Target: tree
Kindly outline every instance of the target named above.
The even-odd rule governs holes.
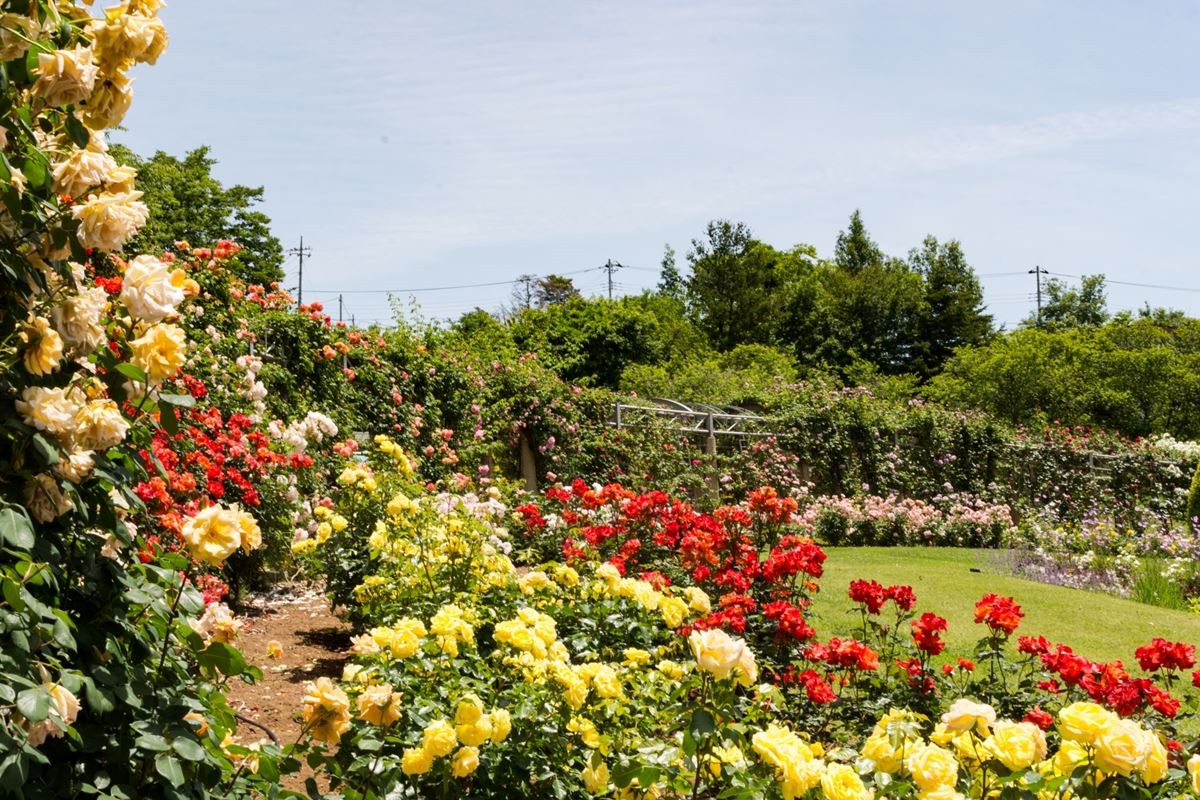
[[[847,231],[839,232],[835,246],[834,262],[843,269],[853,274],[857,273],[870,266],[883,264],[884,256],[880,248],[870,237],[863,222],[860,210],[857,209],[852,213]]]
[[[205,145],[189,152],[181,160],[160,150],[146,160],[124,146],[113,145],[109,151],[120,162],[138,169],[137,186],[150,210],[149,221],[126,247],[128,252],[161,252],[182,239],[195,247],[212,247],[219,239],[232,239],[244,248],[229,265],[247,283],[265,285],[282,280],[284,256],[281,242],[270,232],[270,218],[255,208],[263,199],[264,187],[253,188],[238,184],[226,188],[211,173],[216,162]]]
[[[529,274],[523,274],[514,281],[509,302],[506,306],[502,306],[499,312],[499,316],[506,321],[510,321],[516,318],[524,311],[534,307],[534,287],[536,276]]]
[[[972,267],[968,264],[958,241],[954,240],[941,244],[934,236],[927,236],[920,247],[909,251],[908,266],[924,278],[925,309],[918,322],[918,343],[913,367],[926,378],[936,373],[944,362],[960,347],[981,344],[992,332],[992,317],[984,312],[982,288]]]
[[[1104,274],[1082,276],[1078,288],[1071,287],[1063,281],[1056,278],[1048,279],[1043,286],[1044,299],[1041,310],[1040,327],[1047,330],[1062,330],[1079,327],[1094,327],[1102,325],[1109,319],[1107,304]],[[1026,326],[1040,324],[1036,315],[1032,315],[1021,323]]]
[[[685,282],[676,264],[676,256],[675,251],[669,244],[665,244],[664,253],[661,263],[660,281],[657,287],[657,293],[665,297],[680,300],[684,299],[685,287]]]
[[[707,225],[705,239],[693,239],[688,258],[692,273],[687,283],[687,303],[699,326],[708,336],[713,346],[722,352],[742,343],[770,343],[783,306],[782,283],[777,266],[777,252],[769,246],[755,240],[746,224],[717,219]]]
[[[580,291],[575,287],[571,278],[553,274],[538,279],[533,288],[533,300],[538,308],[544,309],[549,306],[561,304],[573,297],[579,297]]]

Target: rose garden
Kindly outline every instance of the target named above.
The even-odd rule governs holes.
[[[194,797],[487,798],[1175,798],[1200,797],[1200,706],[1197,446],[1166,434],[1135,436],[1074,424],[1015,425],[993,413],[826,380],[768,377],[753,392],[763,434],[715,445],[651,412],[637,424],[612,425],[614,404],[640,402],[497,334],[498,324],[354,326],[246,276],[247,248],[234,240],[180,241],[142,253],[128,246],[149,220],[136,170],[110,153],[105,131],[119,125],[132,99],[129,70],[158,60],[168,43],[155,0],[130,0],[106,11],[47,1],[7,4],[0,20],[0,254],[0,403],[0,795],[134,799]],[[246,600],[288,578],[316,587],[353,631],[343,674],[306,681],[293,737],[277,741],[229,693],[262,679],[267,662],[238,648]]]

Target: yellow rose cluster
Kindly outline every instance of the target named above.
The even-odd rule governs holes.
[[[505,708],[494,708],[487,713],[481,700],[475,694],[468,694],[459,699],[453,723],[443,718],[432,722],[423,729],[421,746],[407,749],[402,753],[401,768],[406,775],[417,775],[429,772],[437,758],[451,757],[450,771],[453,776],[463,778],[473,774],[479,765],[480,747],[489,741],[499,743],[507,739],[512,727],[511,716]]]
[[[688,618],[690,613],[705,614],[711,610],[710,600],[701,588],[689,587],[683,591],[683,597],[659,591],[647,581],[622,577],[616,567],[605,562],[596,568],[595,575],[598,580],[595,586],[595,591],[615,597],[631,599],[647,612],[659,614],[667,627],[674,629],[680,627]]]
[[[771,725],[765,730],[755,733],[751,739],[753,749],[763,762],[775,768],[777,777],[785,800],[789,800],[802,795],[819,784],[824,770],[824,762],[815,757],[813,749],[795,733],[779,725]]]

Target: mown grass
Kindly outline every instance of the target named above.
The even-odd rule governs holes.
[[[1129,669],[1137,670],[1133,651],[1156,635],[1200,645],[1200,615],[1152,606],[1104,594],[1041,584],[1000,573],[994,565],[995,554],[988,551],[932,548],[829,548],[819,594],[812,608],[820,637],[848,633],[859,619],[846,593],[851,579],[874,579],[885,585],[901,583],[911,585],[918,596],[917,612],[931,611],[949,620],[947,654],[968,656],[985,629],[973,622],[974,603],[987,592],[1013,596],[1027,613],[1017,634],[1045,635],[1050,641],[1068,644],[1080,654],[1095,660],[1121,659]]]

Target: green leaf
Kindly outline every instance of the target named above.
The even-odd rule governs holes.
[[[187,394],[162,393],[158,397],[160,404],[167,404],[179,408],[193,408],[195,405],[195,398]]]
[[[200,761],[204,759],[206,755],[204,748],[197,740],[186,737],[180,737],[175,739],[171,742],[171,746],[178,755],[187,760],[192,761]]]
[[[142,369],[131,363],[122,363],[115,366],[115,370],[119,373],[137,382],[148,383],[148,377]]]
[[[44,466],[52,466],[59,463],[61,459],[58,446],[41,433],[34,433],[31,438],[31,445]]]
[[[21,692],[17,695],[16,704],[18,711],[28,720],[32,722],[40,722],[48,718],[51,698],[45,687],[39,686]]]
[[[178,435],[180,429],[178,418],[176,414],[174,406],[168,404],[164,404],[159,407],[160,415],[160,423],[167,433],[173,436]]]
[[[694,735],[706,735],[711,733],[716,730],[715,720],[712,714],[705,709],[697,709],[693,712],[689,726]]]
[[[0,538],[10,546],[25,550],[31,549],[35,543],[35,537],[32,523],[24,510],[13,507],[0,508]]]
[[[247,663],[242,655],[236,648],[224,643],[214,642],[198,655],[198,661],[202,667],[215,669],[227,676],[236,676],[246,669]]]
[[[164,752],[171,749],[171,744],[167,742],[166,738],[158,734],[146,733],[138,737],[134,744],[142,749],[160,752]]]
[[[65,123],[67,132],[73,142],[80,148],[86,148],[90,140],[90,133],[75,115],[73,111],[68,111],[66,116]]]
[[[182,767],[178,759],[168,753],[164,753],[155,758],[155,765],[156,771],[174,787],[178,787],[182,785],[185,779]]]

